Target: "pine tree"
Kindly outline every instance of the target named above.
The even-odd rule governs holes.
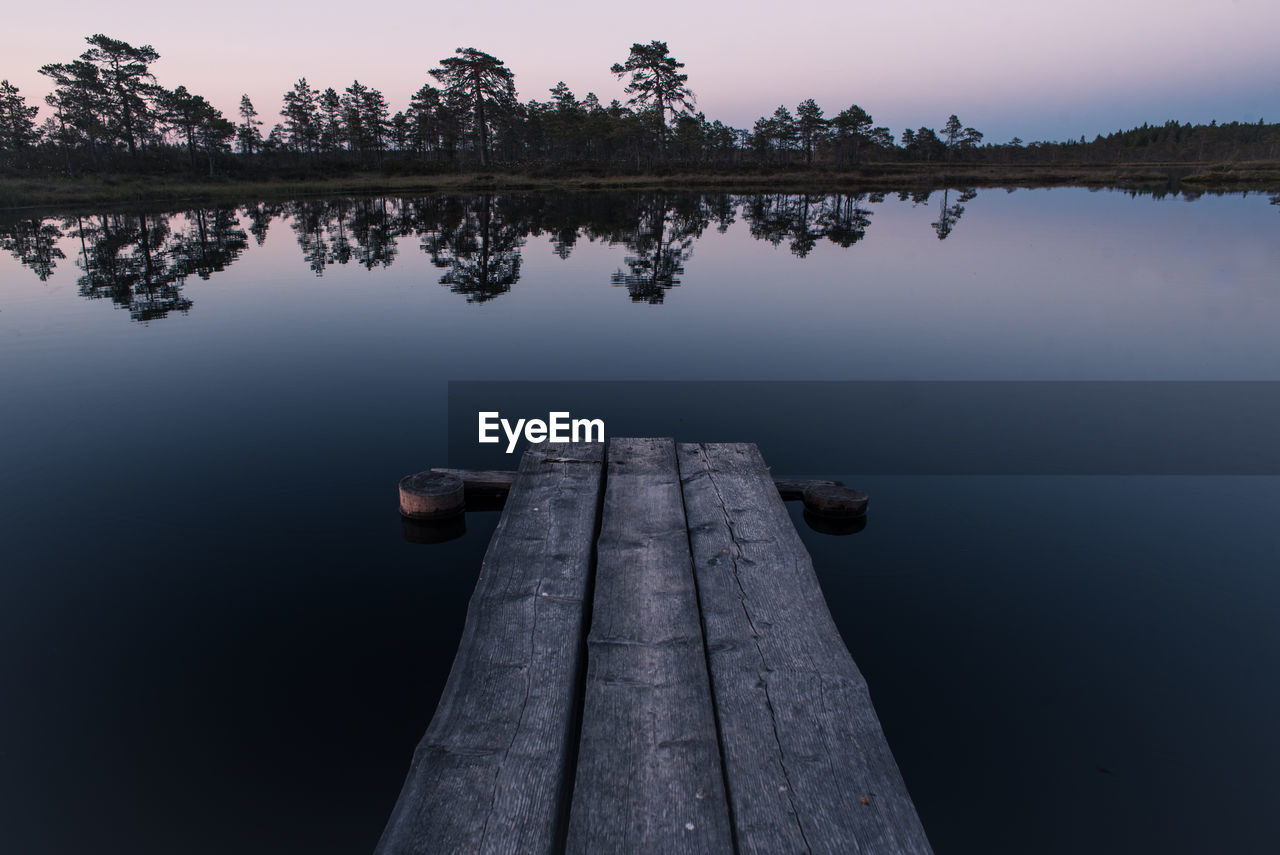
[[[197,130],[201,120],[203,98],[191,94],[186,87],[181,85],[172,91],[163,90],[157,99],[161,117],[176,130],[180,132],[187,144],[191,166],[195,166]]]
[[[343,127],[343,135],[351,150],[363,152],[371,146],[371,135],[365,124],[363,104],[368,89],[357,80],[345,89],[340,101]]]
[[[341,148],[344,134],[343,127],[343,110],[341,98],[334,88],[328,87],[319,96],[317,102],[317,111],[320,128],[319,133],[320,145],[323,151],[330,152],[336,151]]]
[[[284,94],[283,99],[284,105],[280,115],[285,119],[284,128],[290,145],[298,152],[315,152],[319,138],[318,96],[304,77],[299,79],[292,89]]]
[[[380,155],[385,150],[390,129],[388,104],[380,91],[373,88],[366,88],[360,99],[361,120],[368,143]]]
[[[771,130],[775,144],[780,151],[792,151],[799,137],[796,127],[795,119],[785,105],[780,105],[774,113]]]
[[[856,163],[861,148],[867,141],[873,121],[871,115],[855,104],[839,113],[830,120],[836,139],[836,143],[841,156]],[[904,136],[904,146],[908,144],[910,130]]]
[[[665,135],[668,113],[674,116],[689,113],[695,101],[695,95],[686,84],[689,75],[678,72],[685,65],[671,56],[666,42],[654,40],[647,45],[633,43],[626,63],[615,63],[610,71],[619,78],[630,73],[630,81],[624,90],[630,97],[628,105],[639,107],[643,111],[652,111],[655,123],[660,157],[665,152]]]
[[[441,104],[441,92],[433,86],[425,84],[411,97],[406,115],[409,126],[409,139],[415,151],[422,153],[436,150],[440,144],[440,133],[438,111]]]
[[[515,108],[516,95],[513,73],[497,58],[472,47],[456,49],[456,56],[440,60],[440,67],[428,72],[442,84],[446,101],[455,109],[469,108],[482,167],[488,167],[491,125],[499,114]]]
[[[823,118],[823,112],[813,99],[807,99],[797,107],[795,119],[795,126],[802,147],[805,153],[807,164],[812,164],[816,146],[825,138],[829,122]]]
[[[32,146],[37,139],[34,119],[38,112],[38,107],[26,105],[25,101],[18,88],[5,79],[0,82],[0,150],[4,150],[17,152]]]
[[[59,140],[63,149],[68,172],[71,172],[70,148],[83,142],[88,150],[91,162],[97,164],[99,142],[107,140],[106,117],[108,108],[98,67],[83,60],[77,60],[70,63],[47,64],[38,71],[54,81],[54,92],[45,97],[45,101],[54,111],[59,127]]]
[[[131,155],[136,156],[140,141],[153,130],[155,118],[152,104],[161,91],[148,67],[159,58],[159,54],[149,45],[134,47],[126,42],[98,34],[86,38],[91,48],[81,55],[81,60],[97,67],[108,110],[108,126],[116,139],[125,143]]]
[[[261,133],[259,128],[263,123],[257,118],[258,114],[247,94],[242,94],[239,109],[241,123],[237,126],[236,137],[242,153],[253,154],[261,145]]]

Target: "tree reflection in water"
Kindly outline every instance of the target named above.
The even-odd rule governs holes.
[[[175,214],[118,212],[58,219],[26,216],[0,222],[0,246],[46,282],[69,253],[75,256],[80,294],[90,299],[110,299],[138,321],[154,321],[193,306],[181,289],[190,275],[206,278],[232,264],[248,246],[249,234],[260,247],[274,223],[284,221],[292,231],[306,266],[319,277],[335,265],[357,264],[369,270],[391,267],[399,256],[400,240],[413,240],[440,272],[438,282],[473,303],[489,302],[509,292],[521,278],[523,248],[530,237],[545,236],[555,256],[568,260],[583,241],[624,248],[622,266],[609,276],[610,284],[625,288],[632,302],[657,305],[685,276],[696,242],[713,224],[722,234],[740,217],[752,235],[805,259],[823,241],[846,249],[865,239],[883,193],[765,194],[690,193],[661,191],[564,194],[490,194],[322,199],[191,210]],[[950,191],[943,191],[937,221],[931,224],[940,240],[950,235],[976,190],[961,190],[953,203]],[[897,198],[920,206],[930,201],[931,191],[903,191]]]
[[[680,283],[679,277],[684,274],[684,263],[691,257],[693,244],[711,222],[712,214],[703,197],[672,197],[666,194],[649,194],[635,197],[635,204],[628,222],[635,224],[617,236],[630,253],[623,259],[627,270],[620,269],[611,276],[612,284],[626,288],[633,302],[659,304],[663,302],[665,292]]]
[[[63,232],[55,222],[34,218],[18,220],[6,226],[0,226],[0,248],[10,253],[24,266],[32,270],[41,282],[46,281],[53,272],[59,260],[65,259],[65,253],[56,244],[63,236]]]
[[[965,211],[964,204],[976,197],[977,191],[972,189],[960,190],[955,204],[948,204],[950,189],[945,189],[940,204],[939,219],[930,225],[934,228],[939,240],[944,240],[949,236]]]
[[[446,270],[439,281],[454,293],[465,295],[468,302],[485,302],[508,292],[519,278],[521,265],[520,248],[528,231],[522,229],[519,216],[504,217],[495,198],[485,195],[451,212],[448,221],[424,234],[421,247],[429,253],[433,265]]]
[[[181,287],[191,274],[206,279],[230,265],[247,246],[247,237],[233,208],[192,210],[176,216],[124,213],[115,213],[96,216],[80,216],[64,221],[65,234],[74,240],[77,251],[76,264],[82,273],[78,280],[79,294],[91,299],[108,299],[129,312],[131,319],[146,322],[189,310],[193,302],[181,293]]]

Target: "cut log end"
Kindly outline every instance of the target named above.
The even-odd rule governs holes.
[[[463,481],[455,476],[427,471],[407,476],[399,482],[400,509],[402,516],[415,520],[441,520],[461,514],[465,510]]]
[[[821,517],[847,519],[863,516],[866,512],[868,497],[866,492],[838,485],[813,485],[805,489],[803,496],[804,506],[808,512]]]

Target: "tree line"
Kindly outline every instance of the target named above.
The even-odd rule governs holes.
[[[1277,158],[1280,154],[1280,124],[1145,125],[1087,141],[994,143],[952,114],[940,128],[906,128],[897,137],[856,103],[830,116],[812,99],[778,108],[746,129],[734,128],[699,112],[683,66],[663,41],[632,44],[626,58],[609,69],[623,84],[624,100],[603,101],[593,92],[579,99],[563,81],[550,89],[546,101],[517,99],[514,74],[501,59],[472,47],[460,48],[428,72],[429,79],[410,96],[407,109],[392,112],[382,91],[356,81],[342,89],[315,87],[304,76],[282,95],[278,121],[264,120],[248,94],[242,95],[236,116],[230,118],[183,84],[170,89],[159,84],[152,69],[160,55],[153,49],[95,33],[78,59],[40,67],[52,86],[45,119],[8,80],[0,81],[0,166],[10,171],[81,172],[268,172],[301,167],[313,171],[361,168],[434,171],[486,168],[579,167],[614,169],[848,167],[870,162],[973,163],[1096,163]]]

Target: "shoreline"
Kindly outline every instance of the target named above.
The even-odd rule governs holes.
[[[0,211],[102,204],[132,204],[293,199],[314,196],[502,191],[511,192],[630,190],[695,190],[731,192],[891,192],[937,190],[948,188],[1021,188],[1067,186],[1140,190],[1211,192],[1280,192],[1280,161],[1084,165],[926,164],[870,163],[848,170],[704,171],[637,174],[612,174],[528,172],[448,173],[403,175],[369,171],[340,176],[199,179],[185,176],[111,174],[86,176],[78,179],[0,176]]]

